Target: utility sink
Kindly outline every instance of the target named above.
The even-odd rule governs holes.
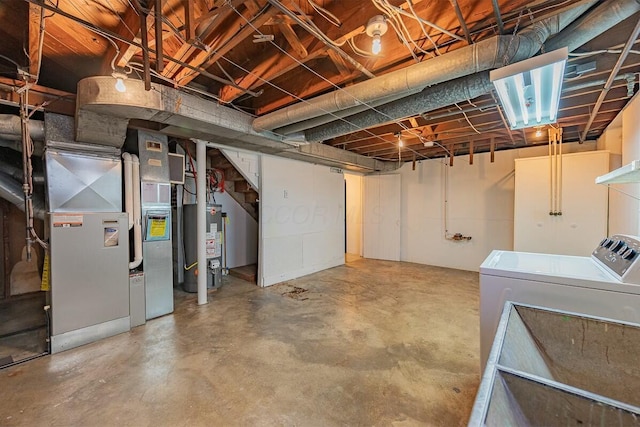
[[[577,314],[506,302],[490,355],[476,399],[469,425],[562,426],[640,426],[640,325],[620,322]]]

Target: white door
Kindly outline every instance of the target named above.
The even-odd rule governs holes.
[[[401,232],[400,228],[401,208],[401,175],[397,174],[373,175],[364,177],[363,234],[363,257],[369,258],[398,261],[400,260],[400,238]]]

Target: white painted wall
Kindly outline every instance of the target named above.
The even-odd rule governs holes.
[[[561,197],[556,200],[563,215],[551,215],[550,162],[548,156],[519,159],[515,159],[514,250],[519,251],[584,256],[589,256],[594,248],[607,233],[607,190],[605,186],[595,184],[596,177],[609,172],[609,151],[593,151],[562,155],[562,164]]]
[[[481,154],[474,155],[474,165],[469,165],[467,156],[456,157],[454,166],[450,167],[440,159],[421,161],[414,172],[409,163],[402,168],[402,234],[401,259],[405,261],[476,271],[481,263],[492,249],[511,249],[513,240],[513,161],[519,149],[496,153],[495,163],[491,164],[489,155]],[[448,213],[447,228],[450,235],[457,233],[473,237],[468,241],[453,241],[445,238],[444,214],[445,206],[445,184],[447,180],[448,184],[446,209]]]
[[[261,177],[260,214],[261,218],[260,241],[260,254],[261,258],[258,281],[259,286],[267,286],[339,265],[344,264],[344,216],[345,212],[344,197],[344,174],[329,172],[331,168],[288,159],[261,155]]]
[[[222,193],[215,193],[216,202],[222,206],[222,211],[227,213],[226,234],[226,253],[227,267],[232,268],[257,263],[258,251],[258,226],[257,221],[250,216],[227,192]]]
[[[346,200],[347,244],[347,253],[354,254],[362,256],[362,208],[363,176],[349,173],[345,173],[344,177],[346,184]]]
[[[609,235],[618,234],[640,235],[640,197],[640,184],[636,183],[612,184],[609,191],[610,198],[609,211]],[[621,158],[620,165],[625,165],[640,158],[640,119],[640,98],[636,95],[627,105],[602,135],[599,144],[611,147],[619,138],[621,146]]]
[[[467,156],[456,156],[453,168],[445,166],[441,159],[428,160],[419,162],[414,172],[408,163],[401,168],[402,181],[401,216],[401,260],[406,261],[473,271],[478,271],[480,264],[493,249],[513,250],[514,170],[514,159],[546,155],[549,150],[546,146],[495,152],[495,162],[491,164],[489,153],[474,154],[474,165],[469,165]],[[447,212],[449,234],[461,233],[473,238],[469,241],[452,241],[445,238],[444,217],[445,175],[448,168]],[[564,153],[595,150],[595,143],[580,144],[565,144]]]
[[[363,208],[363,256],[367,258],[400,261],[401,243],[401,196],[402,190],[400,173],[395,174],[375,175],[364,176]]]

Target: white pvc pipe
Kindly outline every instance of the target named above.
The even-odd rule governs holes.
[[[558,189],[557,193],[558,201],[558,205],[557,212],[561,214],[562,212],[562,186],[563,188],[562,173],[563,162],[562,153],[562,128],[558,128],[558,134],[559,156],[558,154],[559,160],[558,183]]]
[[[551,150],[553,142],[551,131],[549,128],[549,186],[549,215],[553,214],[553,154]]]
[[[206,141],[197,139],[196,141],[196,163],[197,177],[196,181],[197,209],[197,225],[196,229],[197,237],[196,241],[197,243],[197,295],[198,305],[207,304],[207,271],[206,248],[206,204],[207,200],[206,191]]]
[[[125,202],[125,212],[128,213],[128,226],[129,230],[134,227],[133,200],[132,175],[132,167],[131,154],[124,152],[122,156],[124,163],[124,180]]]
[[[141,215],[141,188],[139,168],[139,161],[137,155],[131,155],[132,167],[132,176],[133,210],[133,224],[134,246],[134,261],[129,263],[129,269],[133,269],[139,266],[143,260],[142,249],[142,238]]]

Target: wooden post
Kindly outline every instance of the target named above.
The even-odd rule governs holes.
[[[163,54],[163,44],[162,21],[162,0],[155,0],[155,38],[156,60],[155,68],[158,73],[162,72],[164,67]]]

